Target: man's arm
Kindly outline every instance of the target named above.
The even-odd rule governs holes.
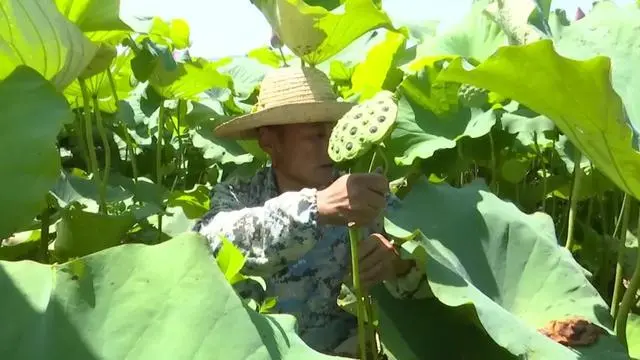
[[[242,196],[234,193],[231,186],[227,184],[219,184],[215,187],[210,210],[203,218],[202,222],[196,230],[207,238],[214,253],[219,249],[221,242],[220,235],[226,236],[246,257],[244,271],[247,275],[268,276],[284,268],[288,263],[296,261],[315,245],[319,237],[318,214],[315,189],[305,189],[295,192],[287,192],[268,200],[261,206],[247,208]]]

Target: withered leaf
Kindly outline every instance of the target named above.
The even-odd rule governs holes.
[[[563,345],[571,347],[590,345],[596,342],[599,336],[604,333],[603,329],[585,319],[577,317],[567,318],[568,319],[550,321],[545,327],[538,329],[539,332],[559,343]]]

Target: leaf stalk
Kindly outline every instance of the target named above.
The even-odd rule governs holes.
[[[625,193],[623,200],[622,209],[619,217],[618,218],[620,226],[617,226],[613,237],[618,239],[617,259],[613,295],[611,305],[611,314],[614,318],[618,319],[618,311],[623,290],[622,288],[623,266],[624,259],[625,241],[629,223],[631,198]]]
[[[93,98],[89,94],[84,78],[78,78],[79,84],[83,99],[83,109],[85,125],[85,133],[88,152],[90,161],[89,168],[93,175],[94,180],[99,189],[101,186],[101,177],[96,154],[94,141],[93,140],[93,127],[91,113],[91,108],[90,104]],[[106,208],[106,201],[104,193],[100,192],[99,199],[99,208],[101,212]],[[99,111],[99,109],[94,109],[94,111]]]
[[[574,233],[576,213],[577,212],[578,198],[580,190],[581,184],[582,174],[582,170],[580,167],[580,162],[582,155],[579,151],[575,154],[573,177],[572,189],[568,219],[567,239],[565,244],[565,248],[571,252],[572,247],[574,240]]]
[[[99,109],[99,103],[96,95],[92,97],[93,102],[94,110],[98,132],[101,138],[103,144],[104,154],[105,159],[103,172],[101,181],[100,190],[100,196],[103,201],[100,211],[106,214],[106,193],[108,181],[109,176],[111,167],[111,148],[108,140],[101,113]]]
[[[163,181],[162,162],[162,153],[164,130],[165,106],[164,102],[165,98],[161,96],[160,102],[160,106],[159,110],[157,138],[156,157],[156,184],[161,186]],[[158,213],[158,236],[157,241],[161,243],[162,235],[162,220],[163,212]]]
[[[138,175],[137,161],[135,154],[135,144],[132,139],[126,127],[122,121],[119,121],[119,125],[121,130],[125,137],[124,139],[126,146],[126,152],[131,161],[132,170],[133,178],[134,183],[137,183]],[[117,88],[115,84],[111,70],[107,68],[107,75],[116,106],[117,109],[119,109],[119,98],[117,94]]]
[[[626,330],[628,318],[631,309],[634,304],[637,292],[640,288],[640,245],[637,250],[637,254],[635,268],[627,289],[625,292],[621,302],[618,314],[616,316],[615,332],[620,342],[626,347],[628,347],[626,334]],[[616,287],[622,286],[622,278],[618,284],[616,281]],[[620,259],[623,258],[619,255],[618,267],[620,265]],[[622,250],[624,250],[624,241],[622,244]],[[640,215],[637,223],[640,224]],[[619,272],[616,270],[616,279]],[[629,216],[627,213],[627,219]],[[625,235],[626,237],[626,230]]]

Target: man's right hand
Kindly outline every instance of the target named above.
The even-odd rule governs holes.
[[[382,175],[374,173],[363,173],[361,174],[349,174],[341,176],[328,187],[317,192],[317,203],[319,214],[319,222],[322,224],[343,225],[353,222],[360,226],[367,226],[374,222],[386,205],[385,195],[389,192],[389,187],[388,180]]]

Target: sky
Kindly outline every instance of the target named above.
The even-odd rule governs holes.
[[[242,55],[255,48],[268,45],[271,34],[270,26],[260,11],[248,0],[121,0],[122,16],[158,16],[164,19],[181,18],[187,21],[190,26],[192,46],[190,50],[191,55],[208,58],[216,58],[235,55]],[[440,29],[451,27],[463,18],[468,11],[472,0],[383,0],[383,8],[394,21],[415,23],[434,20],[440,21]],[[573,17],[578,6],[586,11],[591,8],[592,0],[554,0],[551,7],[566,9],[568,17]],[[634,0],[618,0],[617,3],[627,3]]]

